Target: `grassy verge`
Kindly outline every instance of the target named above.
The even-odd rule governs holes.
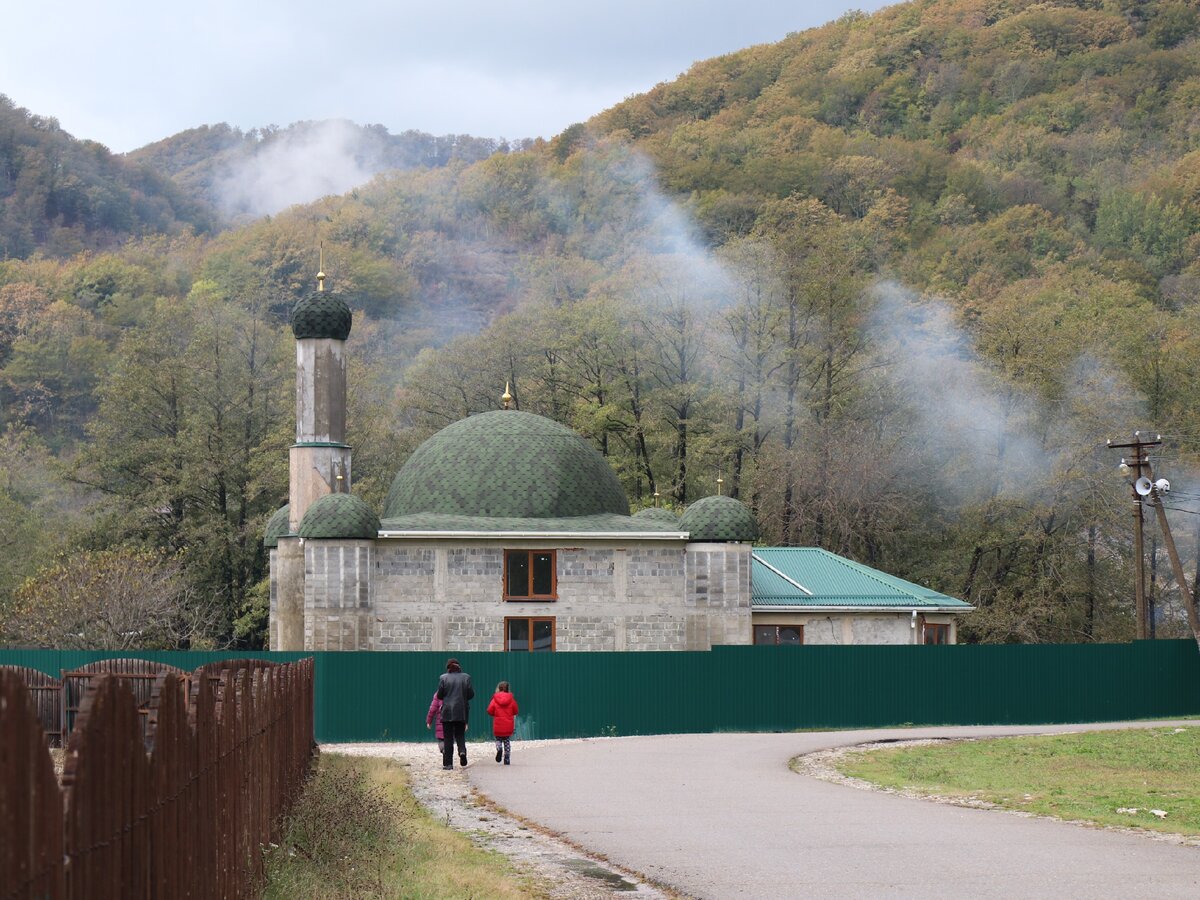
[[[983,800],[1005,808],[1108,825],[1133,826],[1170,833],[1200,836],[1200,726],[1184,728],[1162,728],[969,741],[855,753],[844,758],[837,766],[842,773],[888,787],[957,798]],[[1154,815],[1151,810],[1166,812],[1165,818]]]
[[[543,897],[536,884],[513,874],[505,857],[476,848],[467,837],[433,820],[410,793],[405,768],[393,761],[322,754],[318,771],[289,818],[281,845],[268,853],[265,898],[403,898]]]

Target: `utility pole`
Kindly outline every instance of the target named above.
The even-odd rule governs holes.
[[[1141,640],[1147,638],[1147,612],[1143,534],[1144,527],[1143,498],[1135,489],[1131,489],[1133,499],[1135,575],[1136,638]],[[1162,444],[1161,436],[1145,434],[1135,430],[1132,443],[1113,443],[1110,439],[1107,443],[1108,449],[1128,449],[1133,451],[1132,456],[1121,459],[1120,470],[1123,475],[1132,475],[1134,481],[1147,475],[1149,470],[1148,448]]]
[[[1200,646],[1200,614],[1197,610],[1193,596],[1188,586],[1182,565],[1171,531],[1159,487],[1147,465],[1148,472],[1147,477],[1151,480],[1150,501],[1155,508],[1161,530],[1187,616],[1189,625],[1195,640]],[[1169,485],[1164,480],[1162,490],[1168,489]]]

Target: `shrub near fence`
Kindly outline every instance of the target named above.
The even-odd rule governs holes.
[[[261,876],[262,846],[271,841],[308,771],[313,751],[313,667],[311,659],[289,664],[225,662],[200,668],[189,679],[168,671],[156,678],[144,737],[134,693],[126,682],[107,674],[89,680],[75,727],[68,740],[61,792],[55,783],[45,739],[27,691],[18,676],[0,670],[0,898],[51,897],[241,897],[255,894]]]

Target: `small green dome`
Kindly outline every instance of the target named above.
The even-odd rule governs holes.
[[[641,510],[634,514],[633,518],[638,519],[661,522],[678,526],[680,522],[679,516],[667,508],[649,507]]]
[[[540,416],[515,410],[497,410],[472,416],[447,426],[420,445],[394,477],[385,505],[385,519],[423,513],[488,517],[560,518],[607,514],[629,515],[628,501],[614,470],[597,450],[570,428]]]
[[[300,537],[308,539],[376,539],[380,526],[379,518],[363,500],[351,494],[333,493],[316,500],[307,510],[299,526],[298,533]]]
[[[707,542],[753,541],[758,535],[758,526],[752,511],[741,501],[725,496],[709,496],[688,506],[681,519],[681,529],[689,533],[689,540]]]
[[[291,323],[295,339],[322,338],[345,340],[351,331],[352,315],[348,305],[337,295],[327,292],[316,292],[300,300],[292,310]]]
[[[266,548],[271,549],[277,547],[279,538],[289,534],[289,511],[290,505],[286,504],[270,516],[265,526],[263,543]]]

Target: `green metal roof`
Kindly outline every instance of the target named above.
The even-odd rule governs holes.
[[[660,507],[650,507],[641,510],[633,514],[633,518],[640,520],[647,520],[661,522],[669,524],[675,527],[679,527],[680,518],[676,513],[669,509]]]
[[[411,515],[385,518],[381,524],[381,532],[427,533],[434,532],[464,533],[549,534],[627,535],[648,534],[668,539],[683,532],[678,522],[669,522],[609,513],[571,517],[510,517],[451,515],[432,513],[419,513]]]
[[[752,556],[752,606],[758,610],[776,607],[885,607],[901,609],[950,608],[966,611],[974,608],[963,601],[907,581],[818,548],[754,548]]]
[[[552,519],[614,514],[628,518],[629,503],[613,469],[599,452],[572,429],[546,418],[515,410],[498,410],[472,416],[451,424],[421,444],[395,476],[385,503],[385,519],[425,514],[477,517]]]
[[[753,541],[758,535],[758,525],[753,513],[743,502],[731,497],[718,495],[703,498],[689,505],[681,518],[682,528],[689,532],[691,540],[705,542]]]
[[[298,536],[308,539],[376,539],[381,522],[372,509],[359,497],[343,493],[334,493],[323,496],[310,505],[298,527]]]
[[[310,338],[346,340],[351,330],[352,314],[347,304],[337,295],[326,292],[315,292],[297,302],[291,313],[291,325],[296,339],[306,339]]]
[[[270,516],[264,528],[264,547],[269,548],[276,548],[280,537],[289,535],[289,520],[290,504],[286,504]]]

